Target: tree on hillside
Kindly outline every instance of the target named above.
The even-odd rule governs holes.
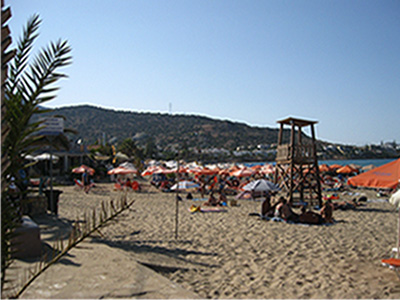
[[[157,152],[156,144],[154,139],[153,137],[149,137],[147,140],[144,152],[144,157],[149,159],[156,158]]]
[[[130,157],[130,158],[135,156],[138,150],[138,147],[137,147],[135,142],[130,138],[126,138],[128,139],[123,140],[121,144],[118,147],[118,151],[119,151]]]
[[[142,162],[144,158],[144,155],[142,149],[137,146],[135,142],[132,138],[127,138],[118,146],[118,150],[126,155],[130,158],[133,159],[133,162],[135,166],[138,170],[142,170],[143,168],[143,164]]]
[[[2,140],[2,153],[5,153],[8,164],[6,168],[2,170],[2,183],[12,177],[16,177],[16,185],[20,187],[20,198],[21,196],[22,178],[18,180],[20,172],[24,168],[22,156],[32,152],[39,147],[38,142],[43,136],[34,135],[41,127],[42,121],[30,122],[33,115],[45,112],[39,109],[40,105],[53,99],[58,88],[54,85],[59,79],[67,77],[64,73],[59,73],[59,69],[71,63],[70,48],[67,41],[58,41],[41,50],[37,56],[29,64],[29,57],[34,43],[38,35],[38,31],[41,21],[38,14],[29,19],[15,50],[15,55],[10,63],[6,80],[2,88],[5,96],[4,103],[6,110],[2,117],[9,128],[8,134]],[[6,270],[11,263],[10,244],[13,230],[17,225],[19,220],[18,216],[19,208],[18,203],[14,202],[9,189],[5,188],[2,192],[1,202],[2,206],[1,218],[2,228],[2,273],[1,284],[4,285]]]

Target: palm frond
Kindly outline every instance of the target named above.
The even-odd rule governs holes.
[[[34,88],[34,92],[29,94],[27,101],[39,105],[46,101],[53,99],[56,95],[48,95],[59,89],[55,87],[48,87],[60,79],[66,77],[66,75],[55,71],[63,66],[64,67],[70,64],[72,59],[69,55],[71,49],[66,42],[59,40],[56,44],[52,43],[36,57],[30,69],[31,73],[29,77],[24,80],[24,86],[30,89]],[[39,97],[42,93],[46,96]]]
[[[15,55],[13,61],[10,65],[10,70],[8,76],[9,82],[13,84],[8,87],[11,93],[14,93],[18,86],[19,82],[19,77],[24,71],[28,64],[29,56],[33,46],[34,42],[38,36],[38,30],[42,20],[39,19],[39,15],[34,15],[28,20],[27,25],[24,29],[22,38],[18,41],[16,50]]]

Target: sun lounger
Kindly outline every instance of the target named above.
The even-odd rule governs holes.
[[[398,249],[399,248],[395,247],[392,249],[392,253],[390,258],[382,259],[381,262],[383,266],[387,267],[392,270],[394,270],[399,278],[400,280],[400,258],[398,258]]]
[[[82,189],[84,187],[82,182],[80,180],[76,179],[74,179],[75,187],[79,188],[77,189]]]
[[[390,269],[400,268],[400,259],[396,258],[389,258],[387,259],[382,259],[382,264],[387,267],[392,268]]]
[[[400,259],[398,258],[389,258],[387,259],[382,259],[382,261],[381,262],[383,266],[388,267],[390,268],[388,269],[394,270],[399,278],[400,280]]]

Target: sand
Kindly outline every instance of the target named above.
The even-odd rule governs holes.
[[[213,213],[191,213],[187,210],[192,204],[199,205],[200,201],[183,200],[179,205],[178,239],[175,239],[175,195],[159,192],[147,185],[146,192],[139,193],[129,192],[128,197],[135,200],[132,209],[123,213],[117,222],[113,222],[75,249],[62,261],[48,270],[23,294],[24,298],[240,298],[400,298],[400,282],[395,272],[381,265],[381,259],[388,256],[396,244],[398,216],[392,205],[377,197],[376,192],[355,190],[351,191],[366,194],[369,200],[380,200],[370,202],[356,210],[334,211],[335,224],[329,226],[315,225],[310,226],[262,220],[248,214],[260,211],[260,203],[239,199],[239,206],[227,208],[227,212]],[[66,230],[71,222],[86,211],[100,207],[101,202],[117,198],[119,191],[113,191],[111,184],[98,184],[88,195],[72,186],[60,187],[63,191],[60,197],[58,222],[65,225],[59,232]],[[41,225],[43,240],[50,245],[56,234],[48,216],[35,219]],[[17,266],[26,266],[32,263],[16,261]],[[350,199],[356,196],[341,194],[341,199]],[[195,199],[201,195],[194,194]]]

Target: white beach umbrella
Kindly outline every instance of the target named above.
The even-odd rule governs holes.
[[[53,162],[57,162],[59,159],[59,157],[55,155],[51,155],[50,153],[43,153],[39,155],[33,157],[34,160],[39,161],[46,160],[50,160],[52,156],[52,158]]]
[[[134,167],[133,169],[124,167],[123,166],[119,166],[119,167],[112,169],[107,172],[107,174],[112,175],[124,175],[133,174],[137,174],[137,171]]]
[[[123,162],[125,163],[121,163],[119,166],[119,167],[123,167],[127,169],[129,169],[136,170],[135,165],[134,167],[133,163],[129,162]]]
[[[146,168],[141,174],[141,176],[148,176],[153,174],[159,167],[157,166],[150,166]]]
[[[231,176],[240,177],[248,177],[254,175],[256,172],[250,168],[245,167],[240,169],[232,171],[230,174]]]
[[[256,180],[249,183],[243,187],[243,190],[247,191],[264,192],[270,193],[273,192],[277,192],[280,190],[278,186],[271,182],[267,180],[263,179],[258,179],[260,180]]]
[[[267,180],[263,179],[259,179],[251,182],[245,185],[242,189],[245,191],[251,191],[252,193],[252,198],[253,196],[253,192],[261,193],[270,193],[277,192],[279,191],[279,187],[273,183]]]
[[[81,174],[86,172],[86,171],[91,175],[93,175],[95,172],[96,171],[92,168],[85,165],[82,165],[73,169],[72,170],[73,173],[77,174]]]
[[[181,181],[171,187],[171,190],[185,190],[189,189],[196,188],[200,187],[200,185],[192,181],[190,181],[184,180],[186,181]]]

